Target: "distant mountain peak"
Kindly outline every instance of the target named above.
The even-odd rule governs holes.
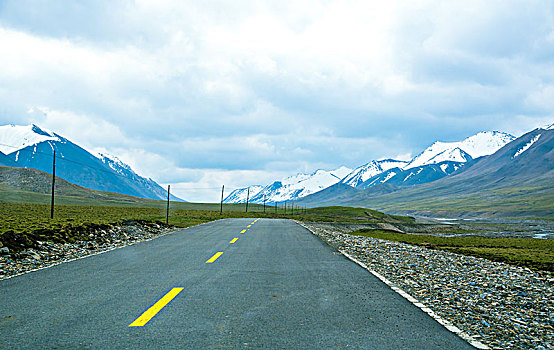
[[[56,174],[62,178],[72,183],[97,190],[107,191],[154,199],[167,199],[167,191],[152,180],[142,177],[133,171],[131,167],[115,156],[106,154],[93,154],[67,139],[49,130],[35,124],[23,126],[13,124],[0,126],[0,150],[5,156],[0,157],[0,164],[11,166],[32,168],[47,172],[52,170],[52,151],[55,150],[57,156],[61,161],[56,163]],[[175,196],[171,195],[172,200],[181,200]]]
[[[264,199],[268,202],[281,202],[298,199],[326,188],[338,182],[352,170],[343,166],[334,170],[328,171],[319,169],[309,174],[301,173],[288,177],[279,181],[275,181],[268,185],[264,186],[250,186],[250,202],[262,203]],[[247,187],[235,190],[225,198],[224,203],[243,203],[246,201]]]
[[[447,142],[437,141],[418,155],[408,164],[403,169],[407,169],[430,164],[435,164],[444,161],[449,161],[464,162],[468,160],[473,159],[492,154],[508,143],[514,140],[515,137],[507,133],[496,131],[483,131],[458,142]]]
[[[366,181],[370,178],[386,171],[393,168],[405,166],[408,162],[391,159],[384,159],[382,160],[374,160],[367,163],[355,169],[349,174],[342,179],[341,182],[348,185],[352,187],[356,187]]]
[[[26,147],[35,145],[41,142],[48,141],[61,141],[60,137],[54,133],[46,129],[40,127],[34,124],[26,126],[10,124],[6,125],[0,126],[0,152],[1,152],[7,155],[18,151]]]
[[[447,149],[428,160],[426,165],[429,164],[437,164],[446,161],[462,162],[466,162],[474,158],[459,147],[455,147],[454,149]]]
[[[45,136],[48,137],[56,137],[56,134],[46,129],[41,128],[35,124],[32,124],[31,127],[31,131],[39,135]]]

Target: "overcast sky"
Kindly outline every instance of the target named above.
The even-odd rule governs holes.
[[[354,168],[376,158],[410,158],[435,141],[457,141],[481,131],[498,130],[518,135],[554,121],[554,0],[372,1],[207,1],[55,1],[0,0],[0,124],[39,124],[93,151],[106,151],[120,157],[142,175],[152,178],[162,185],[171,184],[175,194],[190,201],[218,201],[218,190],[210,189],[224,184],[229,188],[265,183],[300,172],[337,168],[342,165]]]

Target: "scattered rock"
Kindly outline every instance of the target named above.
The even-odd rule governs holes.
[[[13,253],[7,246],[0,247],[0,280],[6,278],[32,270],[49,266],[53,264],[81,257],[119,247],[154,238],[178,230],[172,227],[162,226],[155,227],[148,224],[148,230],[143,229],[143,222],[133,220],[132,225],[113,226],[109,225],[97,225],[91,228],[94,232],[83,236],[91,240],[78,240],[72,243],[68,243],[63,240],[47,241],[36,241],[22,247],[31,246],[35,248],[21,249]],[[20,242],[26,236],[8,231],[10,233],[6,238],[12,242]]]

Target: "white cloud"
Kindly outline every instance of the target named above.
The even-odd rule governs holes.
[[[47,4],[7,0],[0,5],[0,67],[0,122],[5,123],[38,123],[90,148],[109,150],[144,174],[162,182],[202,184],[219,173],[227,175],[219,181],[240,182],[241,176],[229,175],[259,171],[264,179],[276,174],[344,165],[355,167],[372,159],[417,153],[434,140],[459,140],[479,131],[493,129],[519,133],[552,119],[554,5],[550,0],[426,1],[233,1],[209,2],[140,0],[132,2],[92,1],[69,6],[65,1],[50,0]],[[39,106],[47,114],[27,113],[28,108]]]
[[[114,144],[123,144],[128,143],[127,139],[118,126],[99,118],[92,117],[82,114],[77,114],[72,112],[53,110],[47,107],[42,106],[28,107],[31,123],[43,126],[89,150],[92,150],[100,145],[107,147]]]

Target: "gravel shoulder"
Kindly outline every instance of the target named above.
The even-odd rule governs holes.
[[[428,307],[436,314],[454,325],[467,334],[493,349],[554,349],[554,280],[549,276],[544,276],[525,268],[464,255],[367,237],[354,236],[346,234],[356,230],[356,226],[298,222],[303,226],[332,246],[350,255],[389,280]]]
[[[28,272],[85,257],[91,255],[97,254],[162,236],[183,229],[164,226],[154,223],[144,223],[136,222],[124,225],[117,225],[93,230],[89,232],[89,240],[80,240],[73,243],[56,243],[48,241],[36,241],[33,248],[29,248],[19,252],[12,252],[6,247],[0,248],[0,280],[23,274]]]

